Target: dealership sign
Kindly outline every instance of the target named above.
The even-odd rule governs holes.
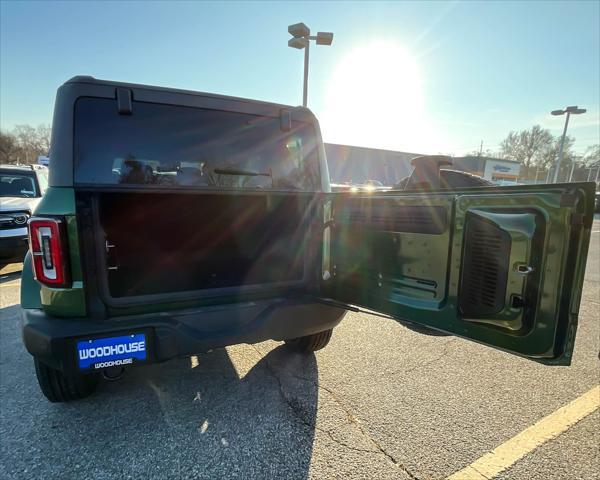
[[[489,180],[498,179],[516,179],[519,177],[521,164],[520,163],[503,160],[491,160],[487,159],[485,164],[484,177]]]

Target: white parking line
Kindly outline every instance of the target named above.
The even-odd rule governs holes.
[[[470,465],[448,477],[448,480],[487,480],[491,479],[546,442],[558,436],[579,421],[600,407],[600,386],[596,386],[576,399],[547,416],[499,446],[489,453],[481,457]]]

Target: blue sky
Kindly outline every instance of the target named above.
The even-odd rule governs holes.
[[[580,151],[600,141],[600,2],[494,2],[282,3],[116,2],[0,2],[0,127],[7,130],[20,123],[50,123],[56,87],[75,74],[87,74],[102,78],[191,89],[292,104],[301,104],[302,52],[287,47],[287,25],[303,21],[314,31],[333,31],[335,35],[332,47],[311,47],[309,106],[318,115],[325,141],[420,152],[460,154],[482,146],[494,150],[509,131],[539,123],[560,135],[563,119],[551,117],[548,111],[574,104],[589,109],[587,114],[573,118],[568,132],[576,138],[575,150]]]

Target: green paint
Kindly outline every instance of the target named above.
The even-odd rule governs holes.
[[[21,281],[20,300],[22,308],[34,308],[38,309],[42,307],[40,296],[40,289],[41,285],[34,279],[32,263],[31,258],[31,254],[28,252],[25,258],[21,275]]]
[[[28,254],[29,267],[24,266],[22,285],[22,304],[24,308],[37,308],[42,307],[48,315],[60,317],[82,317],[86,315],[85,297],[81,267],[79,243],[75,213],[75,198],[73,189],[69,188],[49,187],[34,213],[34,216],[59,216],[64,218],[66,225],[68,249],[72,284],[71,288],[62,289],[52,288],[42,285],[34,279]]]
[[[34,215],[75,215],[75,197],[73,188],[55,187],[49,187],[35,210]]]
[[[550,363],[569,364],[576,318],[579,303],[569,301],[580,296],[592,215],[590,198],[594,195],[593,184],[572,185],[566,186],[527,187],[420,194],[399,192],[359,198],[341,194],[334,199],[334,218],[336,222],[332,252],[337,275],[327,288],[327,296],[343,302],[360,305],[401,319],[472,339],[479,342]],[[463,239],[466,214],[482,216],[510,234],[511,245],[506,295],[503,308],[496,314],[466,319],[459,310],[460,278],[465,245]],[[402,208],[415,205],[446,206],[448,217],[452,219],[447,229],[438,234],[410,233],[360,226],[347,221],[346,210],[358,209],[367,216],[383,204],[390,207],[389,212],[401,212]],[[531,300],[524,309],[510,303],[514,294]],[[586,227],[571,225],[570,218],[577,213],[584,214]],[[560,204],[567,191],[577,194],[578,202]],[[518,272],[518,266],[533,266],[534,272],[527,275]]]

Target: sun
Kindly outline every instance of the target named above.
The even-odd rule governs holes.
[[[422,152],[423,148],[427,148],[427,137],[431,133],[425,118],[422,94],[422,81],[417,62],[409,52],[398,44],[382,41],[377,41],[357,48],[344,57],[334,69],[327,88],[324,111],[321,115],[321,120],[323,135],[326,141],[386,149]]]

